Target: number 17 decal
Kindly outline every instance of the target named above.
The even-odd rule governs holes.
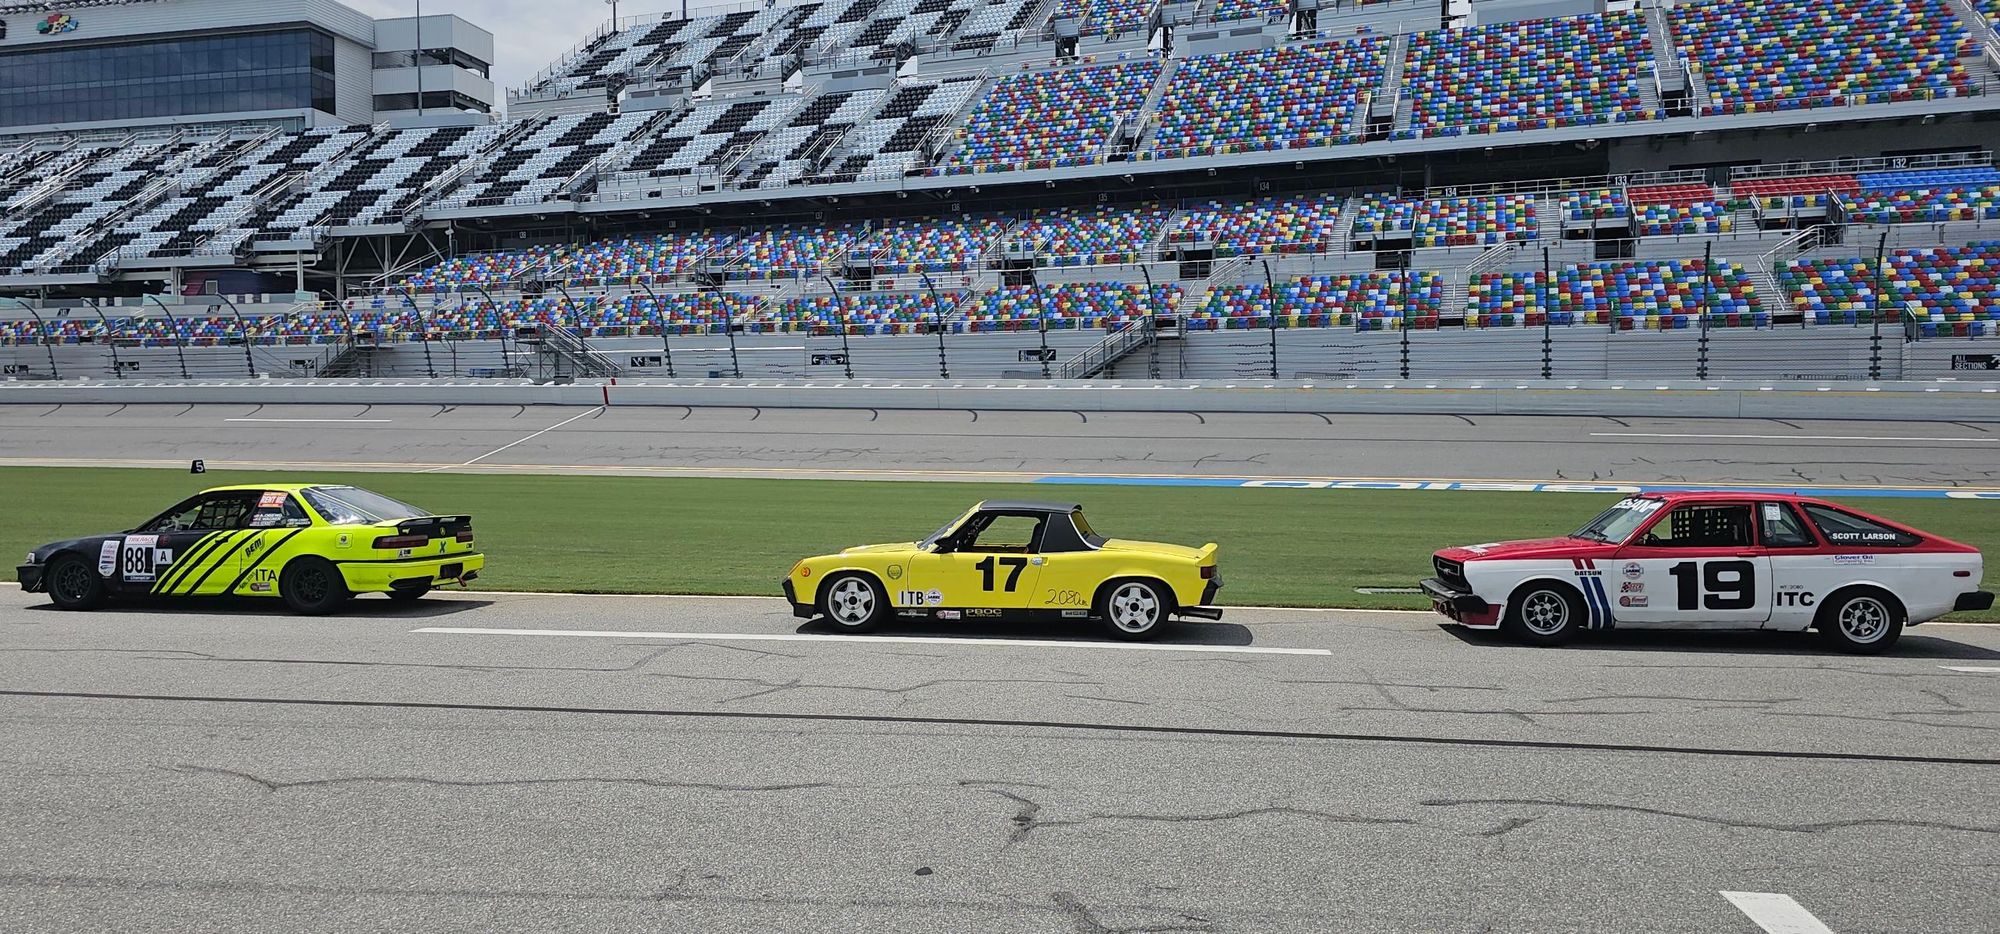
[[[1027,559],[1022,557],[997,558],[998,565],[1008,567],[1008,574],[1004,584],[1004,592],[1016,592],[1018,580],[1022,572],[1028,563]],[[990,592],[995,589],[996,565],[996,557],[988,556],[973,566],[982,573],[982,590]]]

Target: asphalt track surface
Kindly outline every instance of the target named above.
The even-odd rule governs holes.
[[[406,606],[364,598],[345,617],[301,619],[238,603],[64,614],[13,588],[0,588],[0,924],[10,931],[335,930],[355,932],[617,930],[709,932],[1758,932],[1721,892],[1783,893],[1836,932],[1990,932],[2000,925],[2000,627],[1917,626],[1890,656],[1831,655],[1800,635],[1605,633],[1557,651],[1518,647],[1401,612],[1231,610],[1223,623],[1179,625],[1157,649],[1130,649],[1074,628],[909,624],[875,637],[825,638],[773,599],[454,594]]]
[[[1856,422],[1573,417],[1041,412],[647,407],[138,405],[0,407],[0,464],[184,466],[195,457],[219,467],[589,473],[994,481],[1073,476],[1451,479],[1562,481],[1577,483],[1758,483],[2000,490],[2000,412],[1992,422]]]

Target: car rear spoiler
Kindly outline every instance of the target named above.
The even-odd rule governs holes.
[[[1219,548],[1217,543],[1211,542],[1206,544],[1199,550],[1199,554],[1197,559],[1198,565],[1206,565],[1215,563],[1216,559],[1216,555]]]
[[[396,530],[399,535],[412,535],[421,534],[434,538],[454,536],[471,528],[471,516],[436,516],[412,518],[399,521],[396,526]]]

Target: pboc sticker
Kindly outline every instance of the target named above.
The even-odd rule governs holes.
[[[136,535],[125,537],[120,554],[120,569],[124,580],[135,582],[153,581],[156,577],[158,568],[157,535]]]
[[[108,577],[115,576],[118,570],[120,542],[116,540],[108,540],[102,543],[98,563],[99,576]]]

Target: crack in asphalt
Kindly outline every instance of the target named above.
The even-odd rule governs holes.
[[[1869,827],[1899,827],[1913,829],[1943,830],[1983,834],[2000,834],[2000,827],[1923,820],[1875,818],[1799,823],[1785,823],[1724,818],[1635,805],[1595,802],[1576,802],[1529,798],[1525,799],[1428,799],[1418,803],[1425,807],[1488,807],[1529,806],[1599,812],[1622,812],[1670,818],[1736,829],[1767,830],[1777,832],[1816,834],[1828,831]]]
[[[727,682],[758,685],[761,689],[719,699],[715,703],[725,705],[793,690],[823,690],[854,691],[894,695],[898,697],[898,707],[908,702],[908,694],[946,684],[984,684],[1061,685],[1103,687],[1103,683],[1096,681],[995,678],[942,678],[896,687],[815,683],[799,678],[781,681],[766,678],[687,675],[654,671],[651,676],[678,680]]]
[[[1408,818],[1373,817],[1363,815],[1341,814],[1319,810],[1286,806],[1267,806],[1223,812],[1181,815],[1132,813],[1090,813],[1083,820],[1068,823],[1083,823],[1091,821],[1194,823],[1224,822],[1273,815],[1305,818],[1328,823],[1370,825],[1417,825],[1418,821]]]
[[[1078,934],[1170,934],[1174,932],[1213,932],[1217,930],[1212,920],[1196,915],[1176,912],[1177,921],[1113,927],[1100,920],[1097,913],[1084,904],[1075,894],[1065,891],[1051,893],[1051,899],[1057,910],[1073,924]],[[1158,911],[1166,909],[1147,909]]]
[[[193,775],[209,775],[233,778],[259,785],[270,793],[299,788],[319,788],[355,784],[396,784],[446,788],[528,787],[572,785],[630,785],[665,789],[700,790],[729,793],[759,793],[842,787],[829,782],[816,782],[749,785],[673,781],[635,777],[581,777],[526,779],[463,780],[440,779],[417,776],[350,776],[292,781],[281,781],[238,770],[194,765],[163,766],[168,771]]]
[[[999,782],[987,783],[960,781],[961,787],[971,787],[981,792],[1000,797],[1015,803],[1019,808],[1009,819],[1013,825],[1005,845],[1010,848],[1024,841],[1035,830],[1047,827],[1074,826],[1077,821],[1044,821],[1039,816],[1042,810],[1042,805],[1028,797],[995,787]],[[1019,783],[1004,783],[1015,786]]]

